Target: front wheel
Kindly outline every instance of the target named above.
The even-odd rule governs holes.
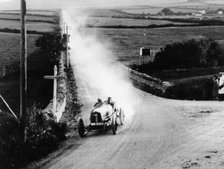
[[[85,135],[85,128],[84,123],[82,119],[81,118],[78,122],[78,132],[80,137],[83,138]]]
[[[113,135],[116,135],[117,127],[117,125],[114,118],[113,117],[111,125],[112,129]]]

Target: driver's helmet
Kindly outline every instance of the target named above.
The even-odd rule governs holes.
[[[103,101],[99,98],[98,97],[97,102],[101,102]]]
[[[108,97],[107,102],[110,103],[111,103],[112,99],[111,97]]]

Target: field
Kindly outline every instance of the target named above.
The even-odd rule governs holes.
[[[224,5],[209,5],[197,3],[191,4],[182,3],[180,4],[172,4],[172,7],[166,5],[159,7],[145,6],[141,6],[118,9],[100,11],[100,13],[94,13],[87,22],[89,27],[86,28],[86,32],[91,32],[97,34],[98,38],[105,44],[105,38],[109,42],[108,47],[119,61],[126,65],[139,64],[139,48],[144,47],[150,48],[152,52],[150,60],[153,60],[155,53],[162,49],[165,45],[190,39],[210,38],[216,40],[224,49],[224,26],[216,26],[223,22],[224,15],[218,15],[215,11],[219,8],[224,7]],[[213,70],[208,69],[202,70],[188,70],[181,72],[175,70],[171,71],[157,72],[144,72],[150,75],[163,79],[161,80],[167,80],[176,84],[168,93],[169,97],[181,99],[209,99],[205,93],[209,93],[211,91],[204,90],[204,86],[209,78],[213,75],[223,70],[222,68]],[[178,13],[178,12],[187,13],[186,15],[175,15],[169,16],[149,15],[152,14],[156,14],[166,7],[170,7],[173,12]],[[202,17],[193,16],[191,13],[195,13],[205,8],[209,13]],[[154,27],[148,28],[142,26],[153,25],[167,25],[163,28]],[[200,26],[196,25],[192,26],[186,24],[190,23],[195,23],[197,22]],[[183,22],[182,25],[173,21]],[[172,27],[168,27],[167,24],[173,24]],[[143,58],[141,58],[140,63],[144,63]],[[153,19],[142,19],[149,17]],[[137,28],[137,26],[141,26],[141,28]]]
[[[1,52],[0,58],[1,62],[0,63],[0,67],[4,66],[9,65],[18,61],[19,61],[20,51],[20,35],[18,34],[4,33],[0,33],[0,54]],[[28,47],[28,55],[29,55],[33,52],[39,48],[35,47],[35,40],[40,36],[36,35],[28,35],[28,42],[29,46]]]
[[[167,44],[170,44],[175,42],[182,41],[194,38],[196,39],[205,38],[210,38],[216,40],[224,48],[224,26],[206,26],[204,27],[181,27],[165,28],[143,29],[108,29],[102,28],[94,29],[88,28],[87,32],[97,31],[99,39],[103,40],[107,39],[110,43],[110,48],[117,59],[126,65],[138,64],[139,50],[140,47],[147,47],[151,48],[154,54],[163,47]],[[166,97],[177,99],[193,99],[198,100],[211,99],[211,91],[205,87],[209,79],[211,79],[212,75],[216,74],[221,71],[223,71],[223,67],[219,69],[209,69],[201,70],[197,69],[193,70],[188,70],[180,72],[173,70],[174,71],[153,72],[155,73],[150,72],[149,75],[169,81],[174,83],[176,85],[168,90],[167,89]]]
[[[121,62],[126,65],[138,64],[139,60],[139,47],[149,47],[152,51],[152,58],[154,57],[155,53],[165,46],[165,45],[190,39],[210,38],[216,40],[224,49],[224,26],[196,26],[174,27],[176,26],[161,28],[143,28],[139,29],[125,28],[119,29],[115,26],[124,25],[128,26],[133,25],[145,25],[149,24],[151,20],[137,19],[127,19],[125,15],[132,10],[142,11],[132,15],[139,16],[143,13],[147,14],[146,7],[137,8],[133,10],[133,8],[122,10],[124,15],[118,16],[121,18],[99,17],[91,17],[87,23],[97,26],[106,25],[106,26],[111,25],[110,29],[106,28],[86,28],[86,32],[96,33],[99,39],[105,44],[105,38],[109,42],[108,45],[115,57]],[[176,85],[167,91],[167,97],[177,99],[195,99],[199,100],[204,99],[211,99],[211,91],[205,87],[211,76],[223,70],[223,68],[218,68],[216,69],[207,69],[203,70],[199,69],[182,71],[182,72],[176,70],[159,72],[145,72],[151,75],[160,78],[163,80],[168,80]],[[175,15],[171,16],[150,16],[152,17],[156,17],[160,19],[168,18],[169,19],[187,19],[191,20],[192,15]],[[196,11],[194,7],[180,7],[179,6],[171,8],[176,12],[191,12]],[[164,20],[155,20],[153,24],[169,24]],[[212,14],[205,16],[205,19],[212,19],[217,18],[217,15]],[[163,9],[154,7],[153,9],[155,13]],[[224,15],[219,17],[219,19],[223,19]],[[209,8],[215,10],[214,6]],[[199,20],[201,18],[195,18]],[[142,63],[143,58],[141,58]]]
[[[28,15],[31,14],[43,15],[48,16],[54,16],[58,14],[58,10],[45,10],[31,9],[33,10],[28,9],[27,13]],[[20,10],[0,10],[0,13],[13,14],[18,14],[16,15],[20,14]]]
[[[181,27],[165,28],[143,29],[113,29],[97,28],[99,29],[87,28],[86,31],[89,32],[98,32],[97,35],[102,41],[106,38],[111,44],[110,47],[115,56],[126,65],[131,65],[129,64],[137,63],[139,54],[139,47],[148,47],[156,51],[163,47],[167,44],[170,44],[174,42],[186,40],[193,38],[199,39],[200,38],[211,38],[223,44],[224,36],[224,26],[210,26],[208,27]]]
[[[2,75],[4,68],[7,76],[0,79],[0,93],[6,100],[15,112],[18,114],[19,110],[19,72],[20,50],[20,34],[14,33],[8,33],[0,32],[0,74]],[[53,66],[48,55],[35,46],[35,42],[40,35],[28,34],[28,45],[27,49],[28,55],[28,104],[30,107],[33,103],[37,103],[43,107],[47,105],[52,96],[52,84],[48,81],[43,79],[44,75],[53,73]],[[53,23],[56,16],[48,15],[41,16],[44,14],[42,13],[34,13],[36,14],[29,15],[27,25],[28,30],[33,30],[39,32],[48,32],[53,31],[55,26],[58,26],[57,23]],[[4,11],[7,13],[0,13],[0,28],[20,29],[19,14],[14,11],[15,13],[11,11]],[[0,101],[0,110],[7,110],[5,106]],[[51,23],[47,23],[50,21]]]
[[[118,18],[100,17],[88,17],[87,22],[86,20],[87,26],[100,27],[109,26],[113,27],[120,26],[141,26],[158,25],[165,25],[169,24],[176,25],[187,25],[188,23],[175,22],[162,20],[158,20],[140,19],[136,19],[122,18]]]
[[[164,8],[170,8],[173,12],[178,13],[194,13],[200,11],[198,10],[203,10],[205,9],[207,11],[215,11],[219,9],[224,7],[224,4],[206,3],[173,3],[175,4],[170,4],[158,6],[145,6],[143,7],[139,6],[130,8],[126,8],[122,9],[122,11],[127,13],[134,14],[150,14],[154,15],[161,11]]]
[[[156,14],[160,12],[163,8],[161,7],[155,7],[157,6],[153,7],[153,6],[151,7],[139,7],[126,9],[122,9],[123,12],[134,14]]]
[[[38,13],[38,11],[29,11],[27,17],[27,30],[31,31],[44,32],[49,32],[53,31],[55,27],[58,23],[56,15],[53,15],[55,12],[50,13],[48,12],[42,12]],[[20,13],[19,13],[16,11],[0,11],[0,29],[5,29],[5,28],[9,29],[14,30],[14,29],[19,30],[21,26],[20,25]],[[50,15],[51,13],[52,15]]]
[[[149,14],[154,15],[160,12],[164,7],[147,7],[149,8],[144,7],[146,8],[141,8],[125,9],[121,11],[134,14]],[[190,7],[169,7],[173,12],[177,13],[181,12],[184,13],[191,13],[199,11],[201,9],[203,9],[203,7],[198,8],[196,7],[192,8],[194,7],[188,8]]]
[[[28,23],[30,21],[49,22],[54,22],[56,17],[54,16],[56,15],[51,15],[35,14],[29,14],[27,15],[27,19]],[[16,20],[20,20],[20,14],[18,13],[8,13],[0,12],[0,19],[7,19]]]
[[[48,23],[32,22],[28,22],[27,25],[27,30],[32,31],[34,30],[38,32],[50,32],[54,30],[55,24]],[[0,29],[8,28],[9,29],[15,29],[19,30],[21,26],[20,23],[20,21],[5,20],[1,20],[0,18]]]
[[[105,17],[112,17],[117,16],[124,17],[133,16],[133,14],[129,14],[125,12],[120,11],[122,10],[114,9],[105,9],[99,8],[101,9],[95,8],[97,9],[91,8],[89,9],[84,9],[80,12],[82,12],[82,15],[86,16],[90,16]]]
[[[1,54],[0,59],[1,60],[0,65],[0,69],[3,66],[11,68],[7,72],[8,76],[4,78],[0,78],[0,94],[4,97],[15,112],[18,113],[19,111],[19,71],[20,49],[20,35],[16,34],[0,33],[0,50]],[[51,66],[49,58],[45,53],[39,50],[39,48],[35,47],[34,43],[38,36],[36,35],[29,35],[28,38],[28,94],[29,106],[36,102],[37,103],[42,103],[45,107],[50,99],[52,91],[48,89],[52,88],[52,84],[48,81],[43,79],[43,76],[47,74],[52,74],[53,65]],[[2,102],[0,102],[0,110],[6,110],[6,107],[2,105]]]

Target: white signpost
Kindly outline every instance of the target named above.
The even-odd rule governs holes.
[[[149,48],[141,47],[140,49],[140,53],[138,61],[140,66],[140,57],[142,57],[143,61],[143,65],[145,62],[145,57],[149,60],[147,61],[151,61],[149,57],[151,54],[151,50]]]
[[[58,76],[57,73],[57,67],[55,64],[54,69],[54,75],[52,76],[50,75],[44,76],[44,79],[47,79],[54,80],[53,85],[53,114],[56,115],[57,105],[57,81],[58,79],[62,79],[62,78],[66,79],[66,77],[64,76]]]

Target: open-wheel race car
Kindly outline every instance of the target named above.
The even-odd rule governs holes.
[[[106,102],[103,102],[103,103],[97,106],[91,111],[90,116],[90,124],[87,126],[84,125],[83,119],[80,118],[78,121],[78,132],[80,137],[84,137],[88,132],[93,131],[101,131],[112,130],[112,132],[115,136],[116,134],[118,124],[119,125],[123,125],[124,123],[124,116],[125,118],[124,112],[122,108],[118,108],[115,104],[110,104]]]

